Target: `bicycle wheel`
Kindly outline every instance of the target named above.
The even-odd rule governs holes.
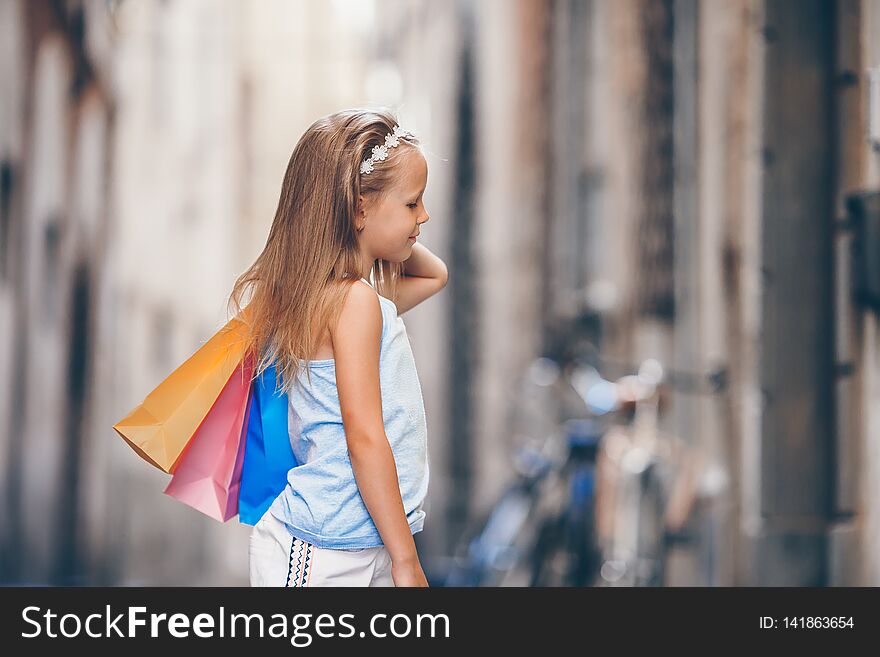
[[[596,543],[595,516],[592,495],[577,501],[559,514],[545,519],[540,526],[532,553],[531,566],[531,586],[591,586],[595,583],[601,559],[600,552]]]
[[[544,519],[540,524],[535,542],[531,551],[531,573],[529,586],[536,587],[551,587],[564,586],[569,568],[569,557],[566,545],[566,519],[564,515],[556,515]]]
[[[601,559],[596,540],[595,521],[595,516],[592,498],[586,500],[572,517],[568,527],[571,558],[569,562],[568,581],[569,585],[577,587],[594,586],[597,577]]]
[[[636,556],[633,575],[633,586],[654,587],[664,586],[665,582],[666,541],[664,520],[665,504],[664,488],[655,464],[645,470],[642,474],[639,508],[639,518],[636,545]]]

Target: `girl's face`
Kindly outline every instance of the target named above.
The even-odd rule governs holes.
[[[410,237],[419,234],[421,224],[430,219],[423,203],[423,196],[427,183],[427,162],[418,148],[409,148],[401,164],[403,170],[397,182],[388,192],[379,204],[364,205],[365,200],[363,196],[358,197],[362,211],[358,219],[358,226],[363,226],[363,230],[358,233],[359,245],[368,262],[381,258],[391,262],[402,262],[410,257],[415,239]]]

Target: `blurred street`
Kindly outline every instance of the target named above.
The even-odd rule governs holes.
[[[169,477],[137,457],[111,427],[227,321],[225,297],[265,244],[288,159],[298,137],[316,118],[349,106],[391,107],[424,144],[430,173],[424,201],[432,216],[419,238],[449,266],[449,282],[440,294],[404,315],[424,394],[431,464],[425,528],[414,537],[430,586],[880,586],[880,0],[103,0],[0,0],[0,532],[0,585],[247,586],[249,525],[212,520],[162,493]]]

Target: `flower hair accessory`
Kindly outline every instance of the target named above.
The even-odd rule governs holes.
[[[384,144],[372,147],[372,156],[362,161],[360,168],[360,174],[367,174],[372,172],[374,163],[378,161],[384,161],[388,154],[388,149],[392,147],[397,147],[400,143],[399,138],[409,134],[406,130],[402,129],[399,125],[395,125],[393,133],[386,134]]]

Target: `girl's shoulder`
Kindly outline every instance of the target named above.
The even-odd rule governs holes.
[[[348,288],[344,293],[336,328],[344,327],[353,330],[364,330],[369,331],[377,327],[381,327],[383,321],[381,301],[377,291],[368,283],[363,280],[341,280],[336,283]]]
[[[343,312],[359,313],[365,313],[365,317],[374,314],[371,310],[375,310],[376,314],[382,311],[378,292],[368,283],[363,280],[349,282],[350,288],[347,292],[343,306]]]
[[[334,350],[337,354],[341,351],[350,354],[363,354],[381,343],[385,332],[384,312],[377,292],[368,284],[356,281],[351,287],[342,305],[336,325],[330,331]]]

